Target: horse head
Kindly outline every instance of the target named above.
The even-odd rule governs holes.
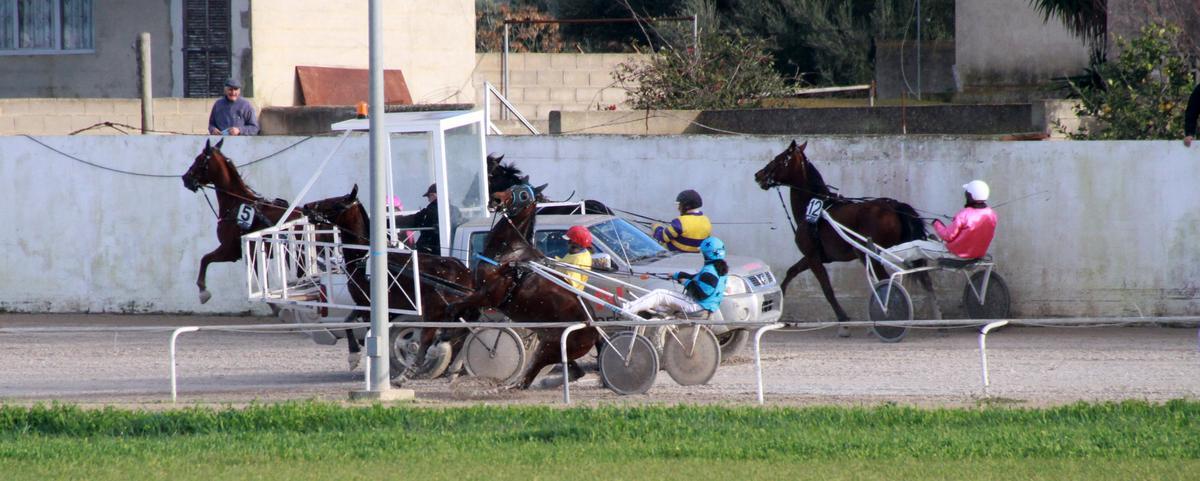
[[[300,207],[300,211],[311,220],[317,223],[336,226],[355,235],[362,236],[367,235],[367,220],[365,211],[357,196],[358,185],[356,183],[349,194],[342,196],[337,196],[308,203]]]
[[[755,180],[762,189],[767,190],[773,187],[785,185],[798,187],[807,185],[809,179],[807,175],[809,162],[804,152],[808,142],[799,145],[793,140],[789,147],[775,157],[764,167],[755,173]]]
[[[547,183],[537,187],[533,187],[526,183],[521,183],[499,192],[493,193],[488,207],[491,211],[502,213],[512,218],[523,217],[532,213],[536,209],[536,205]]]
[[[224,139],[221,139],[214,147],[209,140],[201,153],[196,156],[191,166],[182,176],[183,185],[189,190],[195,192],[201,187],[210,184],[214,185],[219,182],[228,182],[229,174],[225,171],[228,158],[221,153],[220,148],[223,144]]]
[[[503,157],[502,155],[497,157],[489,157],[488,164],[488,174],[489,194],[494,194],[498,192],[506,191],[517,185],[529,183],[529,176],[524,174],[520,169],[511,164],[503,164],[499,162]]]

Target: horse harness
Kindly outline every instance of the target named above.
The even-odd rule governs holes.
[[[268,226],[272,224],[270,220],[262,211],[259,207],[264,205],[279,208],[286,208],[289,204],[280,198],[273,201],[261,200],[254,200],[250,202],[243,202],[222,211],[218,216],[218,223],[231,221],[235,222],[239,228],[244,233],[255,231],[254,225],[263,225]]]
[[[205,192],[205,199],[213,213],[218,218],[218,223],[231,221],[235,221],[243,233],[254,231],[253,226],[257,224],[270,226],[272,222],[261,211],[258,207],[264,205],[286,209],[289,205],[286,200],[277,198],[271,201],[261,198],[250,198],[215,187],[217,186],[200,185],[201,188],[207,187],[218,193],[224,193],[232,197],[245,201],[222,211],[218,214]],[[206,151],[202,174],[207,174],[212,156],[210,152]],[[224,162],[232,165],[231,159],[225,158]]]

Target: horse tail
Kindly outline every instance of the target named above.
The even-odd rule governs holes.
[[[901,224],[901,243],[927,238],[927,232],[925,224],[913,207],[908,204],[902,202],[896,201],[895,211],[900,218]]]

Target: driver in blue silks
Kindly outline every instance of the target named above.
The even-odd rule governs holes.
[[[683,282],[683,293],[665,289],[656,289],[635,300],[626,303],[623,309],[639,313],[674,313],[678,312],[689,314],[703,312],[706,317],[715,312],[719,312],[724,293],[728,270],[725,260],[726,252],[724,243],[718,238],[710,236],[700,243],[699,248],[705,262],[702,268],[695,275],[679,271],[672,276],[674,280]]]

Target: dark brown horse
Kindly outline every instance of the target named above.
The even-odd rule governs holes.
[[[480,262],[475,271],[475,292],[449,307],[453,317],[456,312],[494,307],[516,322],[585,322],[592,318],[589,304],[581,302],[576,294],[533,272],[522,264],[543,260],[546,256],[532,244],[537,203],[538,190],[522,184],[494,194],[488,206],[500,216],[486,239]],[[533,329],[538,335],[539,345],[531,357],[531,361],[520,387],[527,389],[544,367],[557,363],[560,356],[560,339],[564,329],[560,328]],[[599,331],[591,327],[574,332],[568,342],[568,359],[573,361],[587,354],[595,345],[599,338]],[[572,364],[570,371],[576,373],[581,371],[577,365]]]
[[[349,282],[349,291],[357,306],[370,306],[369,281],[367,274],[367,247],[370,242],[369,215],[357,196],[357,184],[349,194],[306,204],[300,210],[314,222],[336,226],[341,230],[343,244],[358,245],[364,247],[342,249]],[[469,268],[456,258],[421,254],[417,256],[421,286],[421,310],[423,319],[430,321],[450,321],[458,319],[447,314],[447,305],[464,297],[475,287]],[[388,254],[389,270],[400,279],[399,286],[393,284],[389,291],[388,304],[391,309],[414,309],[410,297],[401,286],[413,286],[412,271],[408,257],[400,254]],[[434,343],[438,329],[423,329],[416,359],[410,360],[397,359],[394,336],[388,341],[392,346],[392,377],[400,383],[425,361],[426,350]],[[358,340],[351,330],[346,330],[350,370],[355,368],[361,355]],[[345,322],[352,322],[356,319],[369,320],[369,311],[354,310]],[[463,312],[465,321],[476,321],[479,317],[479,311]]]
[[[202,257],[197,281],[200,303],[206,303],[212,295],[206,288],[206,272],[210,262],[232,262],[240,260],[242,255],[240,237],[244,234],[262,229],[276,224],[287,209],[287,202],[279,199],[268,200],[249,188],[238,173],[232,161],[220,151],[224,138],[214,146],[207,140],[203,150],[194,160],[193,164],[182,177],[184,187],[194,192],[209,186],[216,192],[217,202],[216,210],[218,247]],[[299,218],[299,213],[293,212],[289,220]],[[239,215],[245,216],[239,226]]]
[[[794,140],[791,145],[755,174],[755,180],[764,191],[779,186],[790,186],[791,209],[796,222],[802,222],[808,205],[813,198],[823,201],[831,217],[848,228],[868,238],[878,246],[886,248],[905,242],[924,238],[926,231],[922,220],[911,206],[891,198],[849,199],[833,193],[804,153],[807,143],[797,145]],[[844,241],[827,222],[819,222],[815,228],[802,223],[795,233],[795,242],[803,258],[788,269],[780,287],[786,292],[789,281],[805,270],[811,270],[817,279],[826,298],[834,310],[839,322],[850,319],[837,301],[824,263],[856,260],[865,261],[865,255]],[[931,292],[932,285],[927,273],[917,273],[918,280]],[[872,261],[876,274],[886,278],[883,267]],[[849,331],[839,327],[839,336],[847,336]]]

